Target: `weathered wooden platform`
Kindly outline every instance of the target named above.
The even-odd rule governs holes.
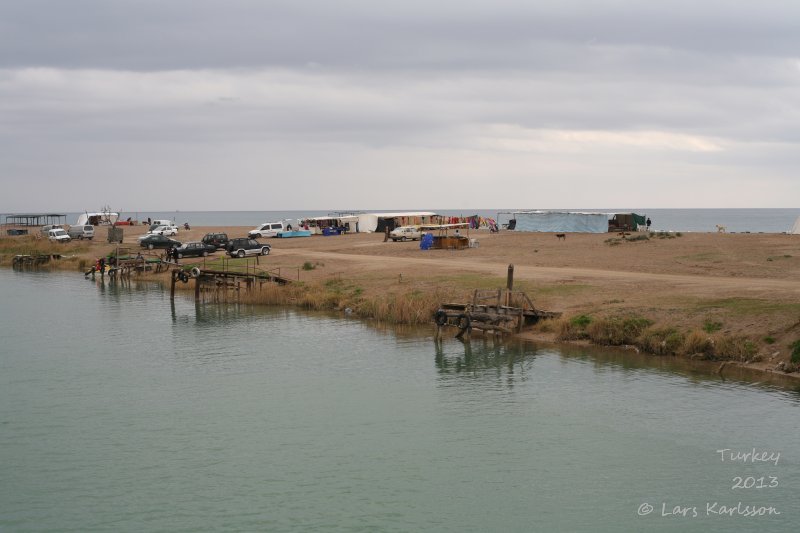
[[[520,333],[524,328],[535,324],[541,320],[560,317],[561,313],[537,309],[530,298],[522,291],[515,292],[507,289],[475,290],[472,302],[466,303],[442,303],[434,316],[437,339],[441,337],[443,328],[450,326],[458,328],[457,338],[470,335],[474,330],[495,335]]]
[[[223,299],[227,299],[228,292],[232,291],[238,294],[241,290],[250,291],[258,284],[267,283],[275,283],[279,285],[286,285],[294,281],[272,271],[257,270],[244,272],[231,270],[205,269],[194,267],[187,271],[182,268],[176,268],[172,270],[170,295],[174,300],[175,286],[178,281],[185,283],[194,280],[195,301],[200,301],[202,292],[215,292],[218,297],[223,295]]]

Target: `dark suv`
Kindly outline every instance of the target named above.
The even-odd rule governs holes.
[[[251,238],[235,238],[230,240],[226,248],[227,254],[233,257],[243,257],[251,255],[268,255],[272,247],[268,244],[263,244]]]
[[[205,244],[209,244],[217,247],[218,248],[223,248],[227,249],[229,241],[228,237],[226,233],[208,233],[202,238],[201,242]]]

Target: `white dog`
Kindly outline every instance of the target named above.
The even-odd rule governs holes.
[[[718,234],[719,233],[725,233],[727,229],[726,226],[721,225],[717,224],[716,226]]]

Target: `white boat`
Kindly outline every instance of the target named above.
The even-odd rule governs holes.
[[[98,226],[101,225],[112,225],[118,221],[119,217],[119,213],[106,211],[102,212],[86,212],[80,215],[75,225],[77,226],[88,225]]]

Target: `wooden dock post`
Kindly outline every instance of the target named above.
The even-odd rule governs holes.
[[[199,302],[200,300],[200,292],[201,276],[197,275],[199,276],[195,277],[195,281],[194,294],[195,302]]]
[[[507,280],[507,287],[506,300],[505,304],[507,307],[510,306],[511,294],[513,290],[514,276],[514,265],[510,263],[508,267]]]
[[[175,287],[177,279],[176,275],[177,271],[172,271],[171,274],[171,281],[170,296],[170,300],[174,302],[175,291]]]

